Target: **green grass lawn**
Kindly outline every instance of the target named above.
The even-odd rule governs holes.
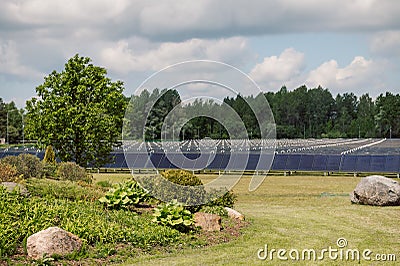
[[[117,183],[121,182],[130,178],[132,178],[132,175],[128,173],[116,173],[118,174],[112,173],[109,174],[105,173],[95,173],[93,174],[94,182],[95,183],[103,181],[107,181],[111,183]]]
[[[366,249],[370,249],[373,253],[369,256],[373,259],[376,254],[395,254],[398,263],[400,259],[400,207],[376,207],[355,205],[351,204],[348,194],[354,189],[360,178],[354,177],[310,176],[275,176],[267,177],[262,185],[254,192],[248,192],[249,176],[244,176],[233,190],[238,196],[236,209],[246,215],[246,219],[252,224],[244,229],[242,235],[234,241],[205,248],[188,248],[166,254],[146,255],[130,259],[126,264],[161,265],[282,265],[288,264],[311,265],[356,265],[357,261],[345,261],[345,254],[342,259],[331,260],[326,252],[324,259],[315,261],[309,260],[301,261],[283,261],[278,259],[275,252],[272,262],[269,257],[265,260],[257,259],[257,251],[267,244],[269,249],[284,249],[288,252],[292,249],[297,249],[300,253],[305,249],[314,249],[319,257],[322,249],[329,248],[338,249],[336,242],[338,238],[346,238],[348,245],[342,249],[344,253],[349,249],[357,249],[361,253]],[[361,265],[396,265],[396,262],[390,262],[366,261],[360,258]],[[215,176],[200,176],[206,183]]]

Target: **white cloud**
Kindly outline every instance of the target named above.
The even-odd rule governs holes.
[[[86,26],[93,30],[103,31],[103,35],[115,40],[134,36],[141,36],[155,40],[180,41],[195,38],[209,38],[292,32],[315,32],[338,31],[352,32],[361,30],[374,31],[400,27],[398,16],[400,12],[400,2],[391,0],[328,0],[322,1],[306,0],[302,1],[294,0],[274,0],[270,1],[258,0],[251,1],[243,0],[233,0],[228,2],[223,0],[190,1],[184,0],[167,0],[163,1],[153,0],[142,1],[136,0],[84,0],[70,0],[66,2],[62,0],[23,0],[19,1],[8,0],[0,2],[0,20],[3,27],[14,28],[18,30],[33,29],[39,30],[50,29],[49,34],[53,34],[62,27],[74,31]]]
[[[37,77],[41,75],[41,73],[35,70],[23,65],[19,61],[19,54],[18,54],[15,42],[9,40],[7,41],[2,41],[0,38],[0,74],[12,74],[10,75],[18,76],[23,79],[29,78],[33,78]]]
[[[349,32],[361,30],[373,30],[400,27],[398,16],[400,9],[400,2],[388,0],[356,0],[352,1],[342,0],[331,0],[321,1],[307,0],[303,1],[293,0],[275,0],[271,1],[257,0],[253,1],[239,0],[227,2],[223,1],[186,1],[170,0],[161,2],[146,1],[147,4],[140,13],[139,19],[141,34],[153,39],[163,39],[195,37],[213,37],[217,35],[231,36],[236,35],[250,35],[289,32],[311,32],[342,31]]]
[[[148,50],[141,48],[136,49],[136,46],[130,45],[128,41],[123,40],[116,43],[112,46],[102,50],[101,55],[102,63],[113,72],[122,73],[128,73],[134,71],[157,71],[172,64],[184,61],[199,59],[207,59],[235,64],[244,61],[244,58],[249,56],[249,52],[246,39],[241,37],[233,37],[226,39],[210,40],[192,39],[182,42],[174,43],[170,42],[162,43]]]
[[[384,56],[394,56],[399,57],[400,55],[400,31],[384,31],[378,33],[373,36],[371,41],[370,48],[372,53]]]
[[[283,51],[279,56],[273,56],[264,58],[263,62],[256,65],[250,72],[250,77],[254,79],[262,88],[271,89],[276,89],[285,84],[290,86],[295,84],[304,69],[305,65],[305,57],[303,53],[299,52],[292,48],[288,48]]]
[[[331,60],[322,64],[317,68],[310,72],[306,81],[306,84],[311,87],[315,87],[319,85],[338,91],[343,90],[349,91],[368,90],[374,90],[372,94],[376,94],[377,90],[384,88],[384,81],[383,71],[385,68],[385,62],[381,61],[368,60],[361,56],[356,56],[350,64],[342,68],[341,69],[335,60]]]
[[[104,0],[87,0],[83,1],[77,0],[70,0],[66,2],[62,0],[24,0],[22,1],[4,1],[1,5],[4,13],[8,14],[8,18],[20,23],[24,23],[41,25],[56,24],[78,24],[86,21],[92,21],[96,23],[101,23],[101,19],[107,19],[121,14],[131,1],[127,0],[116,0],[112,1]]]

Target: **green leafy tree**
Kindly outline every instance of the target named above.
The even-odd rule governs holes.
[[[334,104],[334,99],[329,91],[319,86],[318,88],[310,89],[307,94],[308,99],[307,101],[307,105],[309,117],[308,118],[310,131],[309,134],[310,137],[321,137],[327,130],[327,126],[332,119]]]
[[[370,94],[365,94],[360,97],[359,102],[357,109],[357,120],[355,120],[355,126],[358,131],[356,135],[357,135],[362,138],[369,137],[374,137],[375,135],[375,125],[374,118],[376,110],[375,105],[372,99],[369,95]]]
[[[59,158],[63,161],[73,161],[84,167],[90,164],[97,167],[111,161],[110,154],[121,133],[122,123],[126,105],[126,101],[122,93],[124,88],[122,81],[113,82],[106,76],[107,72],[104,68],[93,65],[89,57],[81,57],[77,54],[65,63],[65,69],[61,72],[54,71],[44,79],[44,83],[36,88],[38,97],[27,101],[27,117],[26,132],[30,139],[38,139],[38,143],[44,146],[51,145],[57,150]]]
[[[0,98],[0,138],[4,138],[7,142],[7,130],[8,132],[8,141],[11,143],[16,143],[23,139],[23,123],[22,119],[23,119],[24,109],[19,110],[16,106],[14,102],[6,103]],[[8,117],[8,131],[7,128],[7,115]]]
[[[345,93],[342,95],[338,94],[335,100],[335,109],[334,113],[335,121],[335,125],[334,130],[341,132],[340,133],[340,137],[356,137],[354,132],[358,132],[358,128],[356,129],[352,129],[355,125],[353,121],[357,116],[357,110],[358,100],[356,96],[352,93]]]
[[[400,94],[395,95],[389,92],[388,91],[385,95],[381,94],[376,101],[376,111],[377,113],[375,117],[376,125],[377,130],[380,137],[396,137],[396,138],[400,136]]]
[[[167,116],[172,109],[179,104],[180,104],[181,100],[179,93],[175,90],[171,90],[163,89],[160,94],[156,88],[150,97],[152,101],[151,102],[152,104],[155,99],[157,100],[155,102],[148,114],[145,127],[145,140],[160,140],[161,138],[162,129],[164,121]],[[172,136],[172,128],[170,128],[171,133],[167,135]]]

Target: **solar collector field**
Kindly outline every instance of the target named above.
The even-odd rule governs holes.
[[[114,158],[114,162],[103,166],[109,168],[152,169],[169,169],[178,168],[198,170],[202,169],[219,170],[266,170],[344,172],[387,172],[400,173],[400,139],[297,139],[291,140],[287,139],[277,140],[190,140],[179,142],[138,142],[124,143],[123,149],[117,149],[110,154]],[[34,148],[21,149],[11,148],[0,152],[0,158],[9,155],[17,155],[21,153],[32,153],[42,159],[45,152]]]

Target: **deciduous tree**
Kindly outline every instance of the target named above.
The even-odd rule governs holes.
[[[77,54],[65,63],[65,69],[61,72],[54,71],[44,79],[44,83],[36,88],[37,97],[27,101],[27,119],[26,132],[31,139],[37,139],[39,144],[44,146],[51,145],[55,148],[58,157],[63,161],[73,161],[84,167],[91,165],[96,167],[112,160],[110,153],[121,135],[122,125],[126,102],[122,93],[124,88],[121,81],[113,82],[106,76],[107,72],[105,68],[94,66],[89,57],[82,57]]]

